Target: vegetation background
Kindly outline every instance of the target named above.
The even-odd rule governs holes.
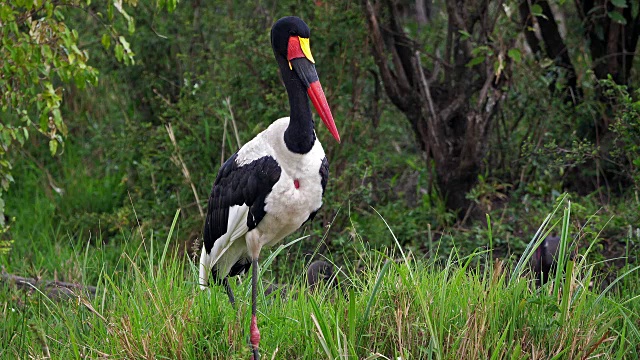
[[[218,166],[238,148],[289,110],[270,45],[269,28],[280,16],[298,15],[310,25],[317,69],[344,142],[337,145],[323,128],[317,130],[330,162],[331,174],[322,209],[314,221],[291,238],[305,238],[266,256],[265,280],[305,291],[300,276],[313,259],[325,258],[341,267],[339,297],[329,288],[309,297],[263,299],[271,304],[265,314],[284,312],[283,318],[266,321],[265,352],[277,358],[341,357],[476,358],[637,358],[640,347],[637,261],[640,244],[640,75],[636,50],[640,33],[639,3],[633,0],[523,0],[207,1],[8,1],[0,4],[0,89],[2,93],[0,115],[0,258],[4,281],[9,274],[97,286],[97,296],[81,295],[62,303],[46,292],[23,292],[6,280],[0,286],[0,311],[5,329],[0,336],[0,358],[46,357],[205,358],[246,357],[242,312],[224,308],[224,293],[197,294],[194,273],[206,203]],[[540,290],[512,275],[527,272],[520,259],[543,234],[561,233],[572,249],[578,249],[580,261],[551,287]]]

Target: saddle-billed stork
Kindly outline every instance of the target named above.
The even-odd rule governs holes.
[[[250,337],[254,360],[259,358],[258,348],[260,335],[257,324],[256,311],[258,260],[261,248],[272,246],[296,230],[305,222],[312,219],[320,208],[329,173],[329,165],[322,146],[316,137],[312,115],[309,104],[309,98],[332,135],[340,143],[340,137],[318,78],[309,44],[310,28],[298,17],[285,17],[276,21],[271,30],[271,43],[289,99],[290,116],[278,119],[241,148],[223,164],[218,173],[209,199],[203,239],[199,278],[201,288],[206,289],[210,271],[216,282],[224,285],[230,301],[234,305],[234,299],[227,277],[242,274],[252,267],[252,315],[250,329]]]

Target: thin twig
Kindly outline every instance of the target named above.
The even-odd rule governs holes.
[[[48,280],[42,280],[34,278],[29,278],[10,274],[4,271],[4,267],[0,272],[0,281],[7,283],[14,284],[20,289],[28,290],[39,289],[51,299],[73,298],[78,296],[77,291],[90,295],[92,298],[96,293],[96,287],[79,284]]]
[[[220,166],[224,165],[225,159],[225,147],[227,131],[228,118],[226,116],[224,117],[223,134],[221,144],[221,155]]]
[[[33,162],[46,176],[50,187],[57,193],[62,197],[65,193],[65,189],[58,187],[51,174],[45,167],[42,163],[37,160],[31,153],[22,149],[20,151],[23,156],[30,158]]]
[[[437,121],[436,116],[435,109],[431,95],[429,85],[423,70],[420,58],[420,52],[415,50],[415,56],[417,63],[417,70],[419,71],[421,83],[427,100],[433,121],[433,125],[435,125]]]
[[[236,139],[238,148],[239,150],[242,146],[239,136],[233,111],[230,102],[230,97],[227,97],[225,102],[229,111],[230,117],[234,131],[234,132]]]
[[[172,161],[176,166],[180,167],[185,180],[189,183],[194,195],[195,201],[202,219],[205,217],[203,209],[200,202],[196,188],[191,178],[190,173],[182,157],[170,122],[165,127],[165,128],[174,147],[175,155],[170,156]]]
[[[133,203],[133,200],[129,191],[127,191],[134,214],[138,227],[139,232],[142,240],[136,251],[137,252],[141,247],[145,245],[145,239],[139,219]]]
[[[432,99],[428,82],[421,63],[419,51],[415,51],[416,67],[420,77],[420,83],[427,101],[428,105],[429,105],[430,117],[432,121],[428,128],[431,135],[431,140],[436,148],[440,148],[439,137],[437,136],[438,120],[435,110],[435,107]],[[439,161],[440,159],[436,159]]]

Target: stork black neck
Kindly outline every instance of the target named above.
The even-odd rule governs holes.
[[[306,88],[304,84],[290,68],[286,59],[279,57],[278,60],[283,81],[287,90],[290,108],[290,122],[284,134],[284,140],[287,147],[292,153],[304,154],[308,153],[312,148],[316,140],[313,120]]]

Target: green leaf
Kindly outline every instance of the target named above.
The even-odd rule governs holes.
[[[18,26],[16,22],[11,22],[10,21],[9,26],[11,30],[14,34],[19,34]]]
[[[466,65],[466,67],[471,67],[475,66],[484,62],[485,58],[485,56],[479,56],[470,60]]]
[[[539,4],[535,4],[531,6],[531,12],[534,16],[546,18],[543,14],[543,12],[542,8]]]
[[[119,40],[120,42],[126,50],[129,50],[130,48],[130,44],[129,44],[124,36],[119,36]]]
[[[623,15],[617,11],[610,11],[612,12],[608,12],[608,16],[614,21],[620,24],[625,25],[627,24],[627,22]]]
[[[175,9],[177,5],[177,0],[160,0],[157,2],[157,6],[161,8],[164,7],[170,12],[173,12]]]
[[[545,58],[541,60],[540,59],[539,63],[542,68],[547,68],[553,65],[554,64],[553,60],[552,60],[548,58]]]
[[[58,143],[56,140],[52,139],[49,142],[49,148],[52,156],[54,156],[56,153],[58,145]]]
[[[509,57],[514,61],[518,64],[521,60],[522,55],[520,50],[516,48],[513,48],[508,51],[508,57]]]
[[[48,116],[47,112],[41,112],[40,116],[39,117],[40,132],[45,133],[46,133],[48,126]],[[38,102],[38,105],[41,106],[42,104],[42,102]]]
[[[597,36],[599,40],[603,41],[604,39],[604,31],[603,27],[599,24],[598,23],[595,27],[595,31],[596,35]]]
[[[67,128],[63,121],[60,110],[59,108],[53,108],[52,112],[54,123],[56,127],[62,134],[66,136],[67,134]]]
[[[628,6],[626,2],[626,0],[611,0],[611,3],[615,6],[619,8],[627,8]]]
[[[637,18],[640,11],[640,2],[636,1],[633,1],[632,4],[631,10],[632,18]]]
[[[116,44],[114,49],[116,58],[118,61],[122,62],[124,57],[124,49],[121,44]]]
[[[489,53],[490,54],[492,53],[490,48],[488,46],[484,45],[483,46],[479,46],[472,49],[471,54],[474,56],[476,56],[483,53],[485,54]]]
[[[113,11],[113,6],[111,2],[108,3],[107,12],[107,17],[109,21],[113,21],[114,16]]]

